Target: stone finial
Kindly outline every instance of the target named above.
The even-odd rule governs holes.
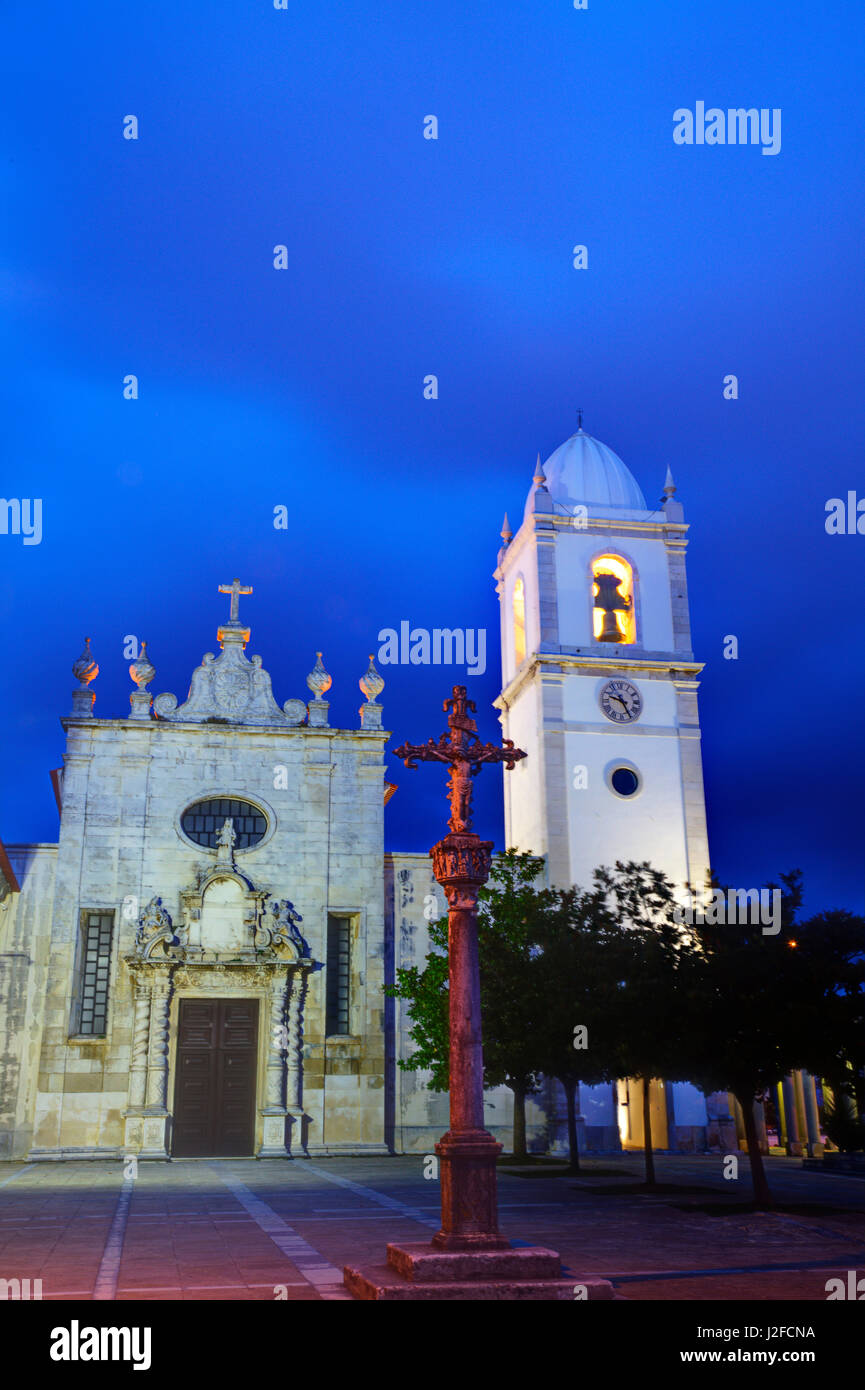
[[[129,666],[129,673],[133,681],[139,688],[140,692],[146,692],[147,686],[156,674],[156,670],[146,653],[147,642],[142,640],[140,656]]]
[[[129,718],[134,719],[150,719],[150,713],[152,702],[152,695],[147,689],[147,685],[155,676],[156,670],[146,653],[146,642],[142,641],[140,656],[129,666],[129,672],[133,681],[139,688],[130,694],[130,702],[131,708]]]
[[[332,686],[332,678],[323,665],[321,651],[316,653],[317,661],[312,671],[307,677],[306,682],[316,700],[322,700],[324,696]]]
[[[506,547],[510,543],[513,534],[511,530],[507,513],[505,511],[502,528],[500,535]]]
[[[541,490],[546,491],[546,479],[540,457],[538,452],[535,473],[533,480],[535,486]]]
[[[365,729],[380,729],[382,725],[382,707],[376,702],[376,698],[381,692],[385,685],[385,681],[375,667],[373,654],[369,656],[369,668],[359,682],[359,686],[367,701],[360,707],[361,726]]]
[[[317,661],[312,671],[307,677],[307,685],[313,694],[313,698],[308,705],[308,718],[307,722],[309,727],[327,727],[327,722],[328,703],[323,697],[332,686],[332,678],[323,665],[321,652],[316,652]]]
[[[369,654],[369,667],[359,681],[359,687],[369,703],[375,703],[377,697],[385,687],[385,681],[375,667],[373,654]]]
[[[85,645],[84,649],[73,665],[72,670],[82,689],[86,690],[90,682],[94,680],[99,673],[99,667],[92,655],[90,648],[90,637],[85,637],[84,641]]]
[[[86,636],[84,649],[72,666],[73,674],[79,682],[79,687],[73,691],[73,706],[72,713],[74,717],[91,717],[96,693],[88,688],[99,673],[99,667],[90,650],[90,638]]]
[[[684,510],[681,504],[675,496],[676,486],[669,466],[667,466],[664,490],[664,497],[659,501],[666,521],[672,524],[682,524],[684,520]]]

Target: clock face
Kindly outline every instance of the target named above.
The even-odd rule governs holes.
[[[613,722],[620,723],[632,722],[639,718],[643,704],[641,695],[637,688],[626,680],[617,678],[606,682],[600,693],[600,705],[605,716]]]

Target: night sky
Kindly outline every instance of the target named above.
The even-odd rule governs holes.
[[[130,689],[123,637],[145,637],[157,674],[151,689],[183,696],[229,605],[216,588],[238,575],[256,591],[241,604],[279,701],[302,696],[318,648],[332,676],[331,723],[356,727],[360,676],[384,626],[487,628],[488,672],[468,681],[484,737],[497,737],[498,613],[492,578],[503,511],[519,520],[538,449],[543,459],[576,428],[576,418],[623,457],[653,505],[671,466],[691,529],[688,569],[695,657],[706,662],[700,697],[710,842],[715,872],[732,885],[753,886],[792,866],[805,871],[808,908],[863,907],[864,535],[826,535],[826,500],[865,489],[863,462],[861,4],[670,1],[573,6],[570,0],[401,0],[373,5],[226,0],[33,6],[4,5],[2,160],[4,497],[43,499],[42,544],[0,534],[1,835],[6,842],[56,840],[58,819],[47,771],[60,765],[75,660],[88,633],[99,663],[95,715],[126,716]],[[698,103],[782,109],[782,147],[674,145],[673,110]],[[439,734],[453,669],[387,666],[382,701],[393,745]],[[389,759],[388,847],[425,850],[445,825],[444,774],[436,768],[409,772]],[[502,844],[500,773],[482,775],[475,828]],[[139,376],[139,400],[122,399],[126,374]],[[739,376],[739,400],[722,399],[726,374]],[[588,270],[572,268],[574,244],[588,246]],[[725,635],[739,637],[739,660],[723,660]],[[424,400],[423,378],[438,375],[439,400]],[[126,114],[140,120],[138,141],[122,138]],[[289,507],[289,529],[273,529],[273,508]],[[422,138],[427,114],[439,118],[438,141]],[[276,244],[288,246],[288,270],[273,269]]]

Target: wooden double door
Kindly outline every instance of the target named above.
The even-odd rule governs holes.
[[[258,1038],[258,1001],[240,998],[208,999],[180,999],[179,1004],[172,1153],[173,1157],[248,1156],[253,1153],[254,1137]]]

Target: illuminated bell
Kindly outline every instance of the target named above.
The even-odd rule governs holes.
[[[603,572],[595,575],[595,581],[598,591],[594,606],[604,611],[602,626],[597,640],[620,643],[624,640],[624,635],[620,628],[616,613],[620,611],[629,611],[631,604],[630,598],[618,592],[622,580],[612,573]]]
[[[618,643],[622,641],[623,635],[619,627],[618,620],[614,612],[608,610],[605,611],[600,634],[599,633],[598,640]]]

